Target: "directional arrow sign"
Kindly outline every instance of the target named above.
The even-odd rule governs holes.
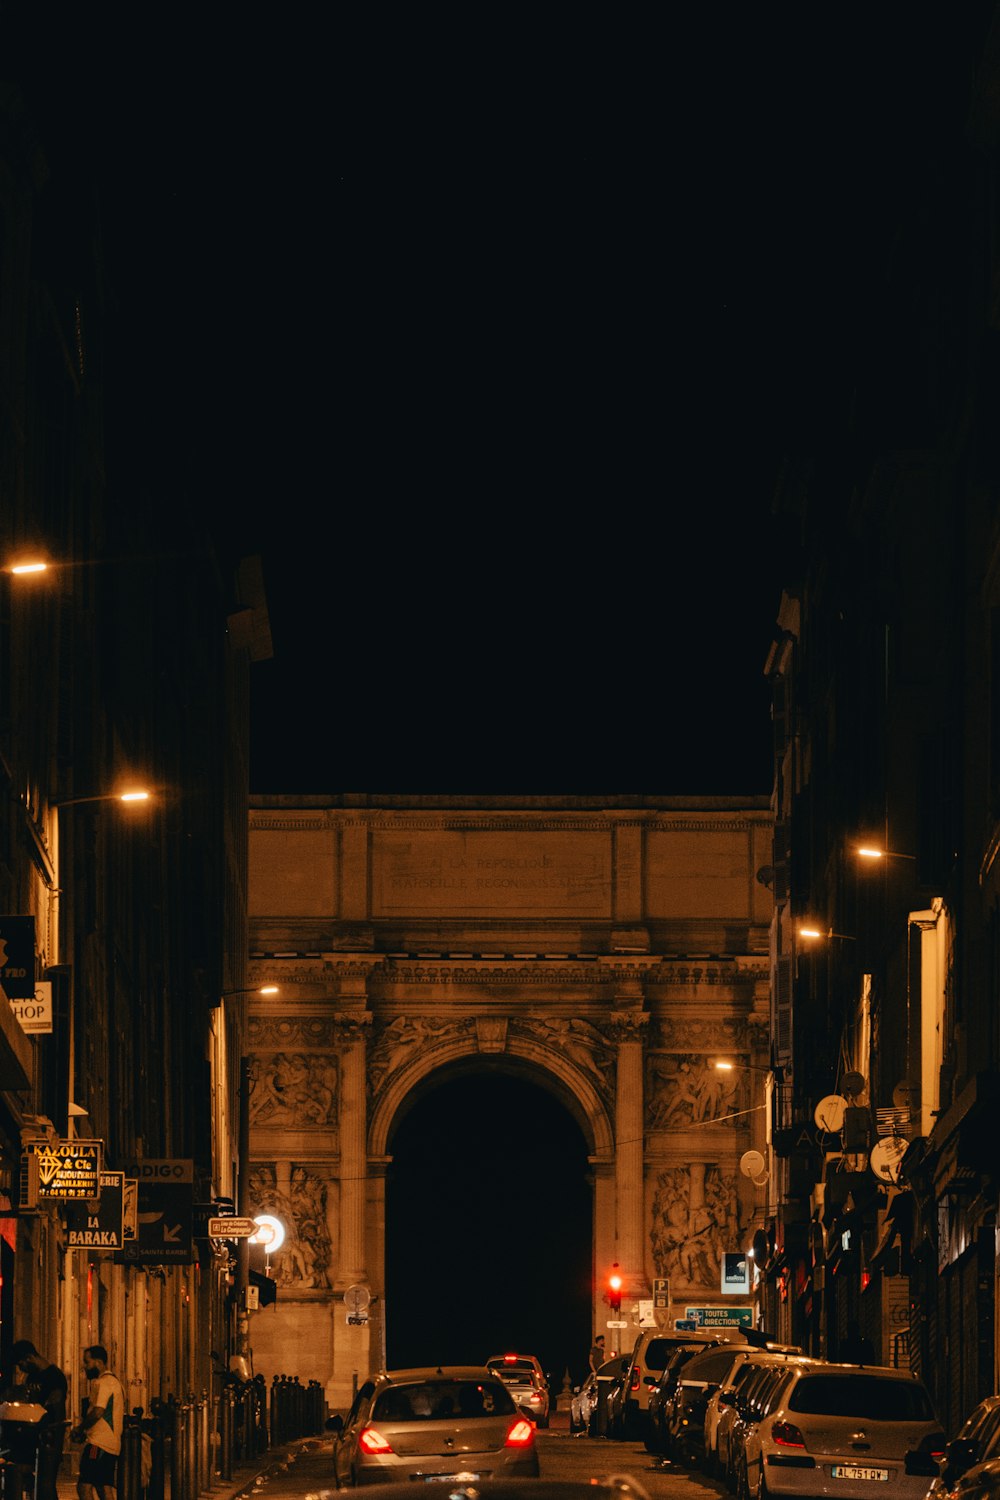
[[[209,1238],[230,1239],[250,1238],[256,1233],[259,1227],[253,1218],[246,1217],[224,1216],[208,1218],[207,1233]]]

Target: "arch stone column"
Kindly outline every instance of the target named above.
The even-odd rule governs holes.
[[[344,1042],[341,1059],[339,1130],[340,1154],[340,1190],[339,1247],[337,1285],[339,1289],[366,1280],[365,1222],[367,1166],[366,1043],[363,1025],[371,1022],[369,1013],[362,1020],[340,1024]]]
[[[615,1114],[615,1161],[617,1258],[624,1278],[626,1294],[632,1296],[647,1295],[649,1291],[644,1252],[644,1135],[643,1028],[649,1017],[638,1009],[613,1012],[614,1035],[617,1043]]]

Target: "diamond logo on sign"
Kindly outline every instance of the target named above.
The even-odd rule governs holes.
[[[32,1148],[38,1167],[39,1199],[97,1199],[100,1194],[99,1180],[102,1161],[102,1142],[62,1139],[53,1146],[39,1146]]]

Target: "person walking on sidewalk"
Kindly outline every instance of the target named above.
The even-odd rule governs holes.
[[[83,1349],[83,1365],[87,1380],[97,1383],[82,1421],[71,1434],[74,1440],[84,1442],[79,1468],[78,1489],[79,1500],[116,1500],[116,1475],[125,1415],[125,1397],[121,1382],[108,1369],[108,1353],[104,1346],[96,1344]]]
[[[12,1361],[24,1376],[24,1383],[20,1390],[20,1399],[39,1404],[45,1408],[45,1414],[40,1418],[37,1442],[37,1500],[57,1500],[56,1482],[62,1456],[66,1426],[67,1380],[62,1370],[40,1355],[31,1340],[16,1340],[11,1348]],[[33,1466],[35,1461],[33,1453],[30,1460]]]

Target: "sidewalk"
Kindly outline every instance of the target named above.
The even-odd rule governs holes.
[[[321,1472],[327,1467],[332,1447],[331,1438],[313,1436],[298,1439],[284,1445],[272,1448],[235,1468],[232,1478],[224,1481],[216,1474],[208,1491],[202,1492],[206,1500],[234,1500],[259,1490],[261,1484],[293,1468],[301,1459],[312,1457]],[[74,1453],[67,1451],[64,1455],[57,1483],[58,1500],[77,1500],[77,1465]],[[166,1477],[165,1500],[171,1500],[169,1472]],[[332,1483],[317,1487],[332,1488]],[[117,1500],[125,1500],[120,1491]]]

